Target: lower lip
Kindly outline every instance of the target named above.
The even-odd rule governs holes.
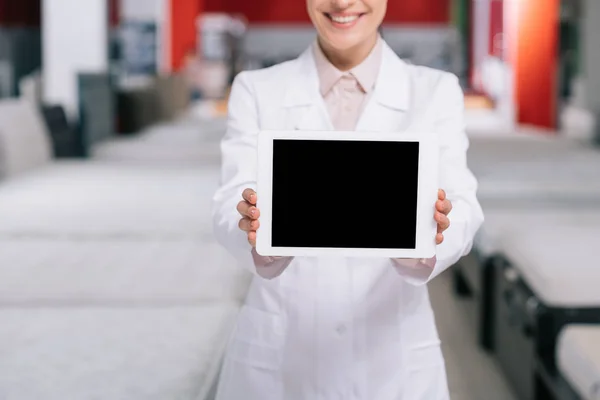
[[[361,19],[363,15],[361,15],[353,21],[349,23],[342,23],[336,22],[330,18],[331,17],[326,16],[327,18],[335,28],[340,29],[350,29],[354,27]]]

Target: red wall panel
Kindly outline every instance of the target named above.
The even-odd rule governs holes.
[[[255,0],[251,1],[243,0],[205,0],[205,11],[210,12],[216,12],[239,13],[244,14],[250,23],[308,23],[309,21],[306,10],[306,0]],[[389,0],[386,23],[420,23],[447,24],[450,19],[450,6],[451,0]]]
[[[395,23],[418,23],[447,24],[450,20],[450,16],[451,0],[389,0],[388,5],[388,10],[386,18],[386,22]]]
[[[184,65],[185,57],[188,51],[195,49],[197,39],[196,32],[196,20],[202,10],[202,0],[170,0],[170,31],[171,69],[178,70]]]
[[[518,31],[513,44],[516,55],[516,95],[518,107],[518,122],[526,124],[530,124],[554,129],[557,125],[557,86],[559,13],[560,5],[559,0],[528,0],[520,3],[518,11]]]

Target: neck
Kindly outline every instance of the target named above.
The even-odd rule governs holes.
[[[343,50],[335,49],[328,45],[320,38],[318,40],[319,45],[327,58],[335,67],[341,71],[347,71],[355,67],[364,61],[369,55],[377,43],[378,37],[378,33],[375,33],[371,38],[353,47]]]

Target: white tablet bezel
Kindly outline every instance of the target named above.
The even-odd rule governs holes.
[[[386,133],[378,132],[309,131],[308,131],[292,130],[294,131],[261,131],[258,136],[257,205],[260,211],[260,227],[257,231],[256,252],[264,256],[303,256],[307,257],[328,256],[353,257],[419,258],[429,258],[435,255],[437,224],[434,219],[435,207],[438,190],[438,163],[439,152],[435,134],[419,132]],[[271,247],[272,193],[273,143],[275,139],[306,140],[341,140],[419,142],[419,162],[416,249],[333,248]],[[318,221],[310,221],[310,216],[298,216],[298,223],[315,223],[315,229],[318,229]]]

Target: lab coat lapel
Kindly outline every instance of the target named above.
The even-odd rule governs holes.
[[[411,123],[409,110],[411,94],[410,95],[411,86],[406,63],[399,58],[387,44],[384,44],[383,57],[378,77],[375,86],[373,95],[365,108],[356,128],[357,131],[390,132],[401,132],[407,130]]]
[[[297,68],[292,76],[290,76],[290,84],[287,89],[284,99],[284,107],[288,113],[288,126],[290,129],[311,131],[328,130],[334,130],[333,125],[329,116],[323,99],[319,91],[319,80],[314,57],[312,52],[312,48],[308,48],[297,60]]]
[[[329,131],[334,130],[330,119],[326,112],[325,107],[321,105],[318,102],[304,107],[298,108],[293,111],[293,129],[311,131]]]

